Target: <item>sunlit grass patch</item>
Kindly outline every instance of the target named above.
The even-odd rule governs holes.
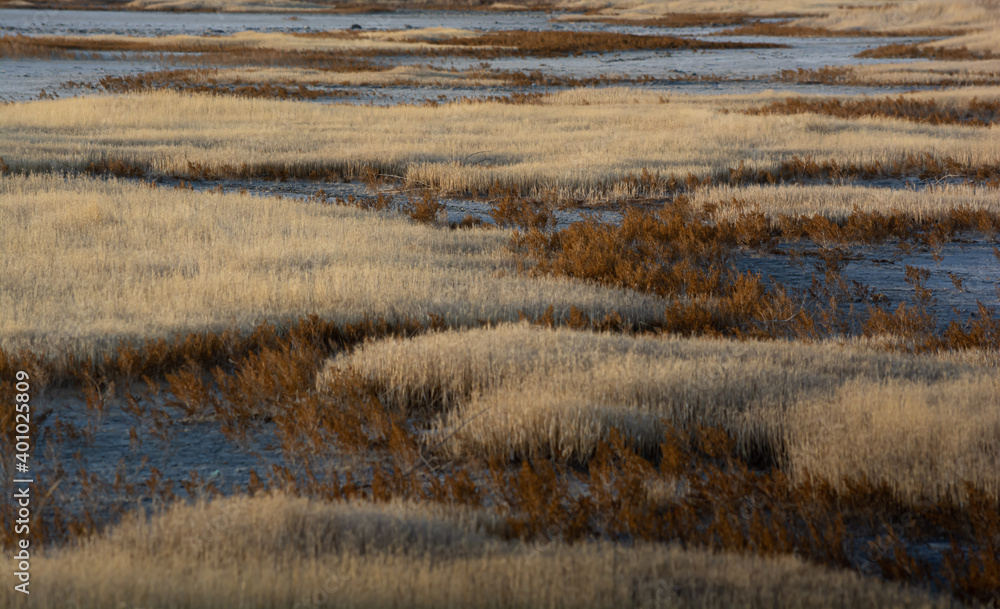
[[[1000,189],[970,185],[946,185],[917,189],[880,188],[862,185],[816,185],[787,184],[783,185],[712,186],[695,191],[691,196],[692,202],[698,205],[717,204],[716,217],[722,219],[734,219],[749,208],[775,219],[780,216],[821,216],[841,223],[857,212],[890,214],[899,213],[918,221],[946,217],[949,211],[964,208],[987,211],[992,214],[1000,214]],[[742,202],[743,206],[727,204],[735,201]]]
[[[666,429],[720,428],[732,436],[744,460],[780,466],[794,476],[816,475],[835,484],[863,479],[890,487],[906,502],[959,500],[965,492],[959,481],[967,481],[995,498],[1000,496],[1000,478],[993,466],[1000,416],[991,406],[1000,389],[995,366],[961,364],[944,357],[881,354],[869,349],[833,344],[760,343],[697,339],[634,337],[540,328],[522,325],[420,336],[406,341],[378,341],[329,362],[317,381],[321,390],[348,371],[372,386],[385,406],[404,412],[429,410],[440,413],[438,433],[451,453],[462,458],[543,458],[586,461],[614,428],[640,454],[656,455]]]
[[[13,104],[0,107],[0,117],[6,127],[0,136],[4,162],[14,171],[99,168],[113,161],[153,176],[254,178],[259,177],[356,177],[365,166],[402,178],[411,186],[428,186],[456,193],[477,194],[510,187],[527,196],[554,192],[562,199],[595,201],[634,196],[634,178],[645,170],[652,178],[650,195],[665,194],[670,183],[693,178],[730,181],[804,178],[884,176],[953,174],[988,179],[1000,160],[1000,145],[989,130],[961,126],[916,124],[888,119],[847,120],[813,115],[752,116],[722,111],[748,107],[767,96],[706,99],[664,95],[620,88],[570,90],[520,106],[496,102],[461,103],[436,107],[324,107],[301,103],[161,93]],[[815,174],[797,174],[813,163]]]
[[[660,318],[663,303],[655,298],[573,282],[532,279],[515,274],[515,259],[506,251],[507,231],[476,229],[457,231],[413,224],[403,217],[374,214],[339,206],[236,194],[197,193],[116,181],[54,176],[4,177],[0,185],[0,250],[11,253],[0,267],[0,306],[5,312],[0,331],[0,345],[7,349],[24,346],[53,351],[77,348],[88,352],[123,339],[151,338],[200,329],[251,328],[259,322],[315,313],[339,322],[379,317],[398,319],[438,314],[447,324],[463,326],[541,314],[551,305],[566,311],[573,305],[599,318],[613,310],[634,321]],[[37,247],[26,250],[17,245],[29,238]]]

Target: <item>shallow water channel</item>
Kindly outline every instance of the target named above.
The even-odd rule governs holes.
[[[494,13],[476,12],[403,11],[358,15],[215,13],[165,13],[126,11],[57,11],[14,9],[0,11],[0,35],[126,35],[133,36],[200,35],[226,35],[241,31],[280,32],[304,32],[346,29],[355,26],[368,30],[444,27],[478,30],[516,30],[611,31],[639,34],[660,34],[693,37],[707,37],[726,28],[657,28],[586,22],[552,21],[556,16],[533,12]],[[907,90],[899,87],[847,87],[773,82],[767,79],[781,70],[872,62],[852,57],[859,51],[886,43],[882,38],[785,38],[712,36],[712,40],[787,44],[788,48],[762,49],[728,49],[701,51],[595,53],[559,58],[507,57],[488,62],[495,69],[526,72],[537,70],[560,77],[586,78],[612,74],[631,78],[650,77],[657,80],[641,85],[647,89],[688,93],[737,93],[777,89],[807,92],[889,94]],[[66,86],[67,81],[95,83],[103,76],[136,73],[173,67],[150,59],[110,54],[79,60],[6,59],[0,63],[0,100],[15,101],[37,98],[42,91],[62,97],[88,94],[88,90]],[[402,87],[360,87],[350,97],[334,96],[317,98],[318,103],[418,103],[425,100],[500,95],[511,92],[511,88],[440,88]],[[480,64],[477,58],[405,56],[385,58],[393,64],[429,64],[436,67],[464,69]],[[676,80],[694,77],[718,77],[704,81]],[[925,39],[898,39],[892,40],[901,44]]]

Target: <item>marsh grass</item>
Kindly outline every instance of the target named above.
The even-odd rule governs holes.
[[[734,220],[747,211],[758,211],[774,221],[781,216],[792,217],[822,216],[838,224],[845,222],[857,211],[863,212],[854,219],[859,223],[866,214],[895,215],[901,213],[910,219],[905,222],[927,223],[947,219],[951,210],[987,211],[988,216],[1000,213],[1000,192],[996,188],[976,186],[972,184],[928,185],[919,189],[880,188],[856,184],[833,185],[825,184],[764,184],[739,186],[714,185],[696,190],[689,196],[695,206],[713,205],[715,218]],[[991,234],[990,223],[984,223],[980,230],[988,238]],[[909,235],[897,233],[893,238],[909,239]],[[860,234],[841,242],[857,242]],[[975,228],[966,222],[966,228]]]
[[[439,314],[449,325],[478,325],[484,321],[517,320],[521,314],[539,316],[553,304],[562,315],[574,306],[597,318],[615,311],[631,322],[659,320],[664,304],[656,298],[574,282],[533,279],[517,275],[515,258],[505,250],[509,234],[502,230],[473,229],[453,232],[443,227],[419,226],[397,215],[371,213],[342,206],[236,194],[203,193],[109,180],[45,175],[4,177],[0,183],[0,249],[14,251],[16,241],[30,237],[39,245],[34,254],[7,257],[0,273],[0,305],[6,313],[0,333],[0,346],[10,351],[29,346],[39,352],[97,354],[119,343],[225,328],[250,330],[264,320],[273,322],[315,313],[339,324],[381,318],[393,322]],[[422,219],[433,220],[442,207],[433,197],[417,198],[412,212]]]
[[[973,98],[967,104],[955,105],[940,105],[933,99],[925,100],[908,98],[901,95],[895,98],[890,97],[858,100],[788,98],[783,101],[775,101],[770,104],[747,110],[748,114],[787,114],[812,113],[833,116],[841,118],[878,117],[898,118],[920,123],[939,124],[954,124],[976,126],[988,126],[1000,122],[1000,102]]]
[[[797,552],[825,565],[859,565],[848,540],[867,529],[882,541],[870,546],[860,564],[873,564],[882,577],[914,582],[933,578],[964,599],[988,600],[1000,573],[994,554],[997,496],[992,431],[998,424],[992,402],[997,390],[995,362],[982,367],[942,358],[889,355],[842,345],[807,346],[785,343],[739,343],[671,338],[633,338],[522,326],[425,336],[403,342],[376,342],[331,362],[319,378],[320,390],[340,400],[344,378],[361,379],[388,410],[444,416],[440,433],[449,443],[453,460],[477,460],[489,454],[493,491],[503,496],[514,536],[529,540],[558,535],[571,540],[618,533],[639,539],[668,539],[725,550],[767,555]],[[944,552],[945,570],[936,575],[929,559],[911,553],[915,540],[943,535],[970,540]],[[582,497],[566,492],[574,479],[587,483],[588,493]],[[587,466],[582,475],[562,463],[566,460]],[[653,452],[647,439],[666,437]],[[965,396],[958,402],[943,398],[956,392]],[[857,395],[871,396],[859,409]],[[816,408],[835,409],[817,418]],[[412,487],[395,483],[396,493]],[[510,458],[519,466],[500,466]]]
[[[843,255],[834,244],[879,244],[893,239],[905,250],[910,243],[933,248],[973,230],[995,236],[1000,229],[1000,217],[990,210],[961,207],[919,220],[900,210],[885,212],[854,210],[845,218],[834,220],[821,215],[782,215],[772,218],[738,200],[722,205],[695,206],[681,195],[655,211],[629,209],[616,224],[594,220],[582,221],[557,231],[525,230],[512,237],[512,248],[524,257],[526,267],[534,274],[563,276],[655,294],[673,300],[667,308],[664,329],[685,334],[724,334],[729,336],[810,339],[843,334],[891,335],[899,339],[899,347],[920,351],[1000,347],[1000,319],[984,305],[971,319],[950,322],[947,333],[936,332],[937,319],[918,304],[915,309],[901,305],[892,313],[878,306],[879,299],[867,286],[848,286],[838,274]],[[793,293],[778,283],[766,282],[760,274],[736,270],[728,260],[735,248],[771,249],[780,241],[801,239],[823,245],[820,270],[825,279],[802,294]],[[855,302],[865,303],[865,309],[857,310]]]
[[[785,45],[770,43],[717,42],[671,36],[622,34],[606,32],[545,31],[510,30],[475,33],[466,31],[432,28],[428,30],[407,30],[374,32],[336,31],[298,34],[242,32],[228,36],[187,36],[141,37],[112,35],[96,36],[27,36],[19,34],[0,36],[0,57],[75,58],[80,54],[111,53],[156,54],[176,62],[189,61],[207,65],[280,65],[336,67],[345,64],[344,60],[400,55],[473,57],[485,59],[514,56],[559,57],[589,53],[604,53],[643,50],[680,50],[778,48]]]
[[[795,70],[783,70],[774,77],[777,81],[804,83],[817,83],[838,85],[885,86],[928,86],[951,87],[986,86],[1000,84],[1000,62],[992,60],[951,61],[877,64],[846,66],[826,66],[816,69],[799,68]]]
[[[604,32],[546,31],[513,30],[484,32],[472,38],[466,37],[433,41],[435,44],[449,46],[466,46],[489,47],[493,51],[477,50],[475,56],[488,57],[489,51],[498,55],[515,53],[539,57],[555,57],[577,55],[585,53],[612,53],[628,51],[657,50],[751,49],[756,48],[780,48],[785,45],[766,43],[717,42],[663,35],[639,35]]]
[[[996,385],[995,365],[966,358],[887,355],[862,347],[626,336],[515,325],[467,332],[432,333],[405,340],[379,340],[377,331],[357,334],[376,340],[334,360],[320,376],[321,394],[313,393],[313,375],[337,343],[321,338],[335,329],[311,320],[300,343],[293,334],[277,340],[276,347],[231,354],[212,374],[218,385],[214,420],[236,439],[259,428],[261,407],[267,409],[283,453],[299,465],[251,475],[247,490],[261,499],[231,498],[210,505],[182,506],[183,489],[204,487],[197,479],[181,484],[156,475],[130,491],[174,506],[162,517],[120,514],[124,524],[103,533],[105,516],[84,514],[82,523],[67,514],[53,522],[68,527],[45,538],[77,541],[39,561],[58,570],[60,586],[77,581],[70,568],[88,551],[115,557],[119,551],[170,579],[172,564],[249,565],[266,553],[272,569],[288,560],[321,560],[359,553],[389,561],[401,556],[422,560],[433,552],[439,569],[453,556],[483,556],[498,551],[533,557],[532,544],[547,540],[574,542],[618,540],[672,542],[765,558],[793,554],[822,565],[853,568],[873,560],[883,578],[925,583],[933,568],[910,544],[949,535],[957,544],[945,554],[939,584],[964,599],[986,599],[998,574],[992,540],[999,526],[989,464],[990,446],[970,438],[997,423],[989,404]],[[514,433],[497,437],[491,425],[478,441],[500,442],[509,448],[491,457],[486,443],[467,454],[416,430],[437,415],[476,416],[464,406],[487,406],[495,394],[498,422],[519,412],[525,417]],[[565,390],[561,378],[601,399],[598,409],[583,400],[573,413],[552,408],[517,410],[516,396],[534,391],[533,403]],[[327,462],[332,451],[382,456],[367,476],[323,475],[312,467]],[[547,458],[545,448],[519,455],[525,441],[544,447],[553,432],[589,445],[585,452]],[[826,443],[839,441],[812,414],[828,392],[838,396],[834,420],[846,444],[833,451]],[[853,405],[852,391],[877,396],[877,427]],[[194,395],[179,389],[199,382],[197,373],[175,375],[168,385],[172,396]],[[466,445],[482,431],[475,419],[446,439]],[[898,536],[855,550],[850,539],[877,537],[907,521]],[[620,377],[621,365],[635,384],[609,393],[601,383]],[[91,577],[76,586],[77,594],[111,595]],[[637,430],[661,441],[652,454],[634,443]],[[267,496],[269,489],[325,500],[321,503]],[[937,430],[932,444],[901,440],[931,428]],[[950,485],[953,464],[973,486]],[[969,397],[960,403],[940,399],[959,390]],[[827,466],[846,475],[838,481],[823,478]],[[670,396],[677,400],[673,414],[658,410]],[[636,413],[649,413],[636,427],[623,424]],[[587,494],[567,493],[570,484],[586,484]],[[933,449],[937,457],[929,468],[921,453]],[[365,593],[347,587],[345,603]],[[505,508],[483,509],[490,497]],[[175,526],[187,527],[189,536],[175,535]],[[866,435],[850,437],[862,425]]]
[[[923,44],[891,44],[863,51],[857,54],[858,58],[875,59],[926,59],[942,61],[967,61],[996,59],[1000,58],[1000,54],[985,50],[971,50],[965,47],[956,47],[934,46]]]
[[[323,604],[334,598],[340,607],[366,607],[402,604],[419,607],[520,607],[545,603],[560,607],[646,607],[667,602],[681,608],[718,606],[751,607],[750,597],[773,607],[952,607],[955,603],[929,594],[815,566],[793,557],[764,558],[660,545],[567,544],[560,542],[516,545],[482,531],[475,515],[459,508],[439,508],[423,504],[329,503],[283,495],[233,498],[188,506],[175,506],[149,520],[133,519],[85,545],[38,558],[33,567],[44,586],[39,589],[40,602],[52,604],[71,597],[80,606],[113,606],[119,603],[137,603],[153,608],[183,605],[198,609],[226,606],[237,594],[251,608]],[[246,569],[260,570],[258,577],[244,577]],[[186,585],[175,584],[183,576]]]
[[[191,417],[206,409],[234,442],[271,424],[283,455],[296,467],[277,466],[263,476],[251,475],[246,491],[257,495],[275,489],[328,501],[420,502],[419,509],[343,507],[277,499],[243,505],[247,512],[226,521],[191,522],[198,512],[176,503],[205,484],[165,479],[154,471],[144,484],[119,490],[174,505],[175,515],[150,521],[114,511],[126,523],[102,536],[108,514],[63,514],[34,529],[46,539],[78,542],[52,555],[53,565],[75,565],[86,547],[110,556],[119,542],[133,561],[149,552],[154,572],[169,573],[170,561],[253,564],[257,551],[271,554],[271,570],[287,556],[336,557],[363,547],[369,556],[425,556],[441,543],[445,552],[476,556],[484,535],[521,556],[540,540],[666,542],[766,557],[795,554],[820,564],[844,568],[875,561],[883,577],[925,583],[933,568],[909,550],[918,540],[950,537],[958,542],[946,555],[940,584],[961,598],[986,600],[997,575],[994,546],[996,500],[991,494],[990,444],[972,439],[992,425],[996,358],[891,355],[849,346],[738,342],[554,330],[524,325],[417,336],[427,329],[361,324],[350,330],[311,318],[283,335],[265,327],[245,348],[213,347],[218,359],[207,391],[197,349],[167,375],[167,391]],[[867,432],[832,452],[824,442],[836,442],[811,414],[828,392],[836,395],[838,432],[849,435],[859,425]],[[367,475],[325,474],[321,464],[348,451],[375,462]],[[573,408],[517,409],[518,396],[550,406],[547,397],[567,392],[562,379],[576,387],[574,396],[599,396],[597,404],[581,399]],[[901,536],[855,552],[849,540],[882,535],[880,526],[907,519]],[[854,390],[881,397],[877,428],[852,404]],[[499,426],[519,412],[524,417],[511,433],[497,435],[477,422],[495,415]],[[440,416],[455,416],[438,434],[417,433]],[[560,454],[549,441],[560,436],[584,450]],[[931,424],[937,431],[932,444],[900,440],[926,431]],[[76,594],[107,595],[112,588],[93,587],[93,577]],[[180,522],[197,534],[179,538],[170,528]],[[355,351],[341,354],[321,372],[324,359],[353,344]],[[169,540],[193,539],[192,546],[172,551]],[[489,498],[500,499],[505,509],[481,511]],[[949,484],[953,468],[973,486]],[[846,475],[842,480],[823,479],[825,466]],[[619,363],[634,382],[621,391]],[[931,469],[920,455],[931,448],[938,457]],[[566,493],[569,484],[586,484],[588,494]],[[969,397],[960,403],[940,399],[957,391]],[[84,472],[89,485],[101,486],[100,475]],[[70,571],[60,571],[59,583],[76,581]],[[657,409],[676,400],[674,413]],[[118,353],[116,361],[141,360]],[[349,601],[364,591],[344,592]]]
[[[0,107],[0,117],[7,127],[0,136],[4,160],[13,172],[61,169],[84,170],[111,161],[155,176],[256,178],[337,178],[357,176],[365,166],[402,178],[405,184],[476,196],[495,188],[514,188],[519,195],[538,196],[555,189],[562,201],[595,202],[671,194],[688,183],[748,184],[787,181],[957,176],[988,182],[996,179],[1000,149],[988,129],[961,126],[916,124],[890,119],[847,120],[806,114],[751,116],[719,109],[758,105],[749,100],[695,100],[612,88],[572,90],[522,104],[487,102],[420,107],[327,107],[289,102],[188,95],[169,92],[15,104]],[[121,117],[113,126],[105,123],[108,116]]]
[[[0,265],[0,293],[33,295],[0,303],[0,400],[11,401],[10,371],[28,369],[37,387],[76,391],[93,419],[86,428],[58,425],[51,437],[80,443],[116,404],[165,444],[184,425],[213,425],[238,446],[265,431],[281,460],[234,486],[235,498],[197,476],[168,480],[153,465],[147,480],[131,485],[82,468],[74,475],[86,507],[76,512],[46,504],[33,541],[48,545],[32,564],[44,604],[90,606],[287,607],[335,602],[347,606],[741,606],[950,606],[961,602],[995,604],[1000,583],[1000,481],[997,477],[1000,319],[983,304],[974,318],[941,328],[928,310],[927,270],[907,269],[915,306],[855,310],[845,303],[871,295],[841,287],[839,245],[894,243],[932,248],[963,235],[998,235],[996,148],[991,127],[930,124],[958,120],[967,102],[774,100],[771,116],[719,112],[759,107],[768,96],[705,102],[611,90],[381,110],[163,94],[0,108],[7,139],[0,165],[0,249],[28,237],[43,252]],[[59,166],[126,177],[359,179],[373,195],[332,200],[322,191],[303,201],[176,189],[60,175],[11,175]],[[810,301],[727,264],[735,250],[766,250],[788,240],[819,244],[825,280]],[[586,221],[554,231],[552,211],[572,197],[609,196],[635,202],[670,194],[663,208],[625,210],[620,225]],[[501,32],[509,53],[579,53],[592,44],[624,49],[647,41]],[[451,189],[491,198],[493,228],[445,229],[438,194]],[[800,184],[902,176],[976,180],[980,183],[895,192],[844,185]],[[249,48],[243,60],[333,65],[328,53]],[[291,84],[247,80],[219,86],[250,87],[242,97],[297,95]],[[0,508],[3,548],[13,542],[11,505]],[[117,508],[89,509],[110,488]],[[339,34],[322,34],[295,44],[333,44]],[[167,74],[110,86],[151,87]],[[857,118],[867,111],[925,122]],[[191,72],[191,90],[212,76]],[[154,514],[121,507],[154,504]]]
[[[611,335],[523,325],[426,335],[405,341],[378,341],[329,361],[316,380],[321,391],[329,392],[347,373],[372,389],[386,408],[406,415],[437,416],[438,436],[447,438],[446,450],[460,458],[550,458],[586,464],[613,430],[639,454],[657,458],[666,429],[695,431],[699,426],[718,428],[733,438],[735,453],[750,464],[780,468],[802,481],[807,473],[838,484],[862,479],[891,488],[902,502],[961,501],[963,480],[995,498],[1000,496],[1000,484],[990,457],[997,448],[991,434],[1000,423],[990,404],[998,389],[994,368],[953,364],[948,358],[890,354],[832,344],[806,345]],[[935,435],[934,440],[918,441],[919,429]],[[856,429],[864,421],[877,421],[879,426]],[[950,392],[964,396],[956,402],[944,399]],[[856,397],[866,392],[872,396],[859,402]]]
[[[320,98],[332,98],[354,95],[354,91],[314,88],[308,83],[290,81],[276,82],[243,79],[238,77],[221,81],[214,77],[214,71],[197,69],[195,70],[163,70],[130,75],[101,77],[96,84],[86,83],[72,83],[73,85],[117,94],[163,90],[171,90],[179,92],[234,96],[252,98],[313,100]],[[378,68],[372,66],[373,73],[377,73]]]

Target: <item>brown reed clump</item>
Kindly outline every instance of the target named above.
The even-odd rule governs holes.
[[[319,50],[275,48],[227,43],[224,39],[211,37],[179,38],[174,40],[131,38],[72,36],[31,36],[15,34],[0,37],[0,57],[19,58],[83,59],[98,58],[107,53],[121,53],[123,58],[146,59],[169,65],[191,64],[209,67],[228,66],[276,66],[308,68],[341,72],[380,71],[388,68],[366,58],[389,54],[423,53],[433,54],[434,49],[395,49],[391,52],[375,49],[352,48],[337,53]],[[352,37],[352,32],[335,32],[326,36]]]
[[[464,56],[488,59],[509,56],[557,57],[592,52],[617,52],[631,50],[668,50],[777,48],[785,44],[716,42],[669,36],[645,36],[604,32],[536,31],[513,30],[482,33],[472,37],[455,37],[429,41],[431,46],[400,44],[379,48],[360,44],[333,51],[304,48],[281,48],[220,37],[149,39],[122,37],[51,36],[26,36],[18,34],[0,37],[0,57],[75,58],[91,57],[98,53],[128,53],[154,57],[165,63],[193,63],[201,65],[292,66],[347,72],[371,69],[387,69],[373,64],[363,58],[399,55],[435,56]],[[351,31],[336,31],[302,35],[298,38],[318,37],[350,40],[359,38],[361,34]]]
[[[979,100],[977,97],[962,105],[939,105],[933,100],[921,100],[908,98],[901,95],[895,98],[889,97],[872,99],[852,100],[829,99],[819,100],[795,97],[790,97],[782,101],[775,101],[768,105],[746,110],[746,114],[757,115],[815,113],[843,118],[876,117],[898,118],[920,123],[935,124],[957,124],[973,126],[988,126],[1000,122],[1000,102]]]
[[[492,207],[490,215],[495,225],[502,227],[512,227],[524,229],[544,229],[555,221],[548,209],[541,202],[528,200],[518,197],[510,191],[504,193]]]
[[[931,67],[913,72],[908,72],[902,69],[893,70],[894,64],[879,64],[872,66],[825,66],[815,69],[800,68],[793,70],[782,70],[772,78],[778,81],[811,84],[852,85],[936,86],[940,87],[985,86],[998,84],[1000,80],[995,73],[967,71],[964,75],[960,70],[937,71]]]
[[[467,38],[453,38],[433,41],[433,44],[452,47],[477,47],[466,52],[485,58],[512,55],[527,55],[539,57],[553,57],[577,55],[585,53],[602,53],[642,50],[691,50],[714,49],[780,48],[786,45],[766,43],[749,43],[717,42],[671,36],[622,34],[609,32],[543,31],[511,30],[485,32],[475,37]]]
[[[894,58],[923,59],[946,61],[966,61],[998,58],[1000,55],[989,51],[974,51],[964,47],[940,47],[923,44],[891,44],[863,51],[857,54],[857,58],[882,59]]]
[[[101,158],[100,160],[92,162],[87,166],[86,171],[92,174],[125,178],[143,178],[146,174],[146,168],[124,159],[114,156],[109,155]]]
[[[64,354],[40,354],[25,350],[12,352],[0,349],[0,375],[10,379],[17,370],[25,370],[41,383],[53,386],[84,386],[88,379],[101,379],[105,382],[127,384],[144,377],[159,378],[176,375],[176,384],[189,386],[182,393],[181,402],[193,404],[201,402],[190,397],[202,393],[192,383],[201,376],[197,372],[229,364],[252,353],[289,351],[296,345],[300,348],[319,349],[329,353],[346,348],[369,338],[387,336],[408,336],[424,331],[427,324],[414,320],[390,322],[380,319],[368,319],[355,323],[339,325],[313,315],[276,324],[263,322],[248,332],[230,330],[194,332],[170,338],[160,338],[137,342],[120,341],[108,355],[99,357]],[[2,387],[7,390],[6,380]]]
[[[948,177],[974,180],[985,187],[1000,183],[1000,166],[993,164],[968,164],[950,157],[939,158],[927,153],[909,153],[904,156],[885,162],[842,163],[834,159],[817,159],[811,156],[801,157],[797,155],[782,161],[773,169],[751,168],[742,163],[707,176],[660,174],[644,169],[601,184],[594,191],[593,196],[605,196],[622,191],[633,193],[633,200],[678,195],[715,185],[745,186],[759,184],[800,183],[852,180],[895,179],[913,176],[926,180]],[[186,171],[170,176],[179,179],[204,180],[228,179],[282,181],[297,179],[334,182],[355,179],[364,180],[368,171],[374,171],[381,183],[407,174],[407,165],[361,162],[293,165],[282,163],[226,163],[209,166],[200,162],[189,162]],[[152,162],[136,162],[110,154],[84,168],[89,173],[122,177],[144,177],[154,173]],[[461,192],[466,195],[494,199],[510,196],[523,198],[535,188],[530,184],[500,187],[495,180],[490,186],[483,188],[469,188]],[[570,203],[581,204],[586,201],[559,199],[560,204]],[[434,188],[432,184],[421,183],[422,189]]]
[[[433,224],[438,222],[446,207],[443,203],[439,202],[432,192],[428,190],[421,194],[419,198],[410,198],[407,204],[402,208],[413,221],[423,224]]]
[[[933,248],[968,232],[1000,233],[1000,214],[960,207],[919,221],[899,211],[887,214],[857,210],[839,222],[820,216],[781,216],[771,219],[756,211],[744,211],[736,215],[717,216],[718,207],[695,209],[684,196],[678,196],[655,212],[629,209],[617,225],[589,219],[553,232],[530,228],[512,237],[512,244],[533,273],[563,276],[674,298],[666,311],[664,328],[685,334],[725,334],[738,336],[815,338],[860,327],[867,336],[890,335],[902,338],[906,348],[917,351],[1000,347],[1000,318],[985,309],[967,323],[953,322],[946,334],[936,332],[937,321],[921,306],[921,284],[914,285],[918,298],[915,311],[902,306],[891,313],[875,305],[866,313],[840,306],[860,298],[879,304],[874,294],[858,294],[838,278],[843,252],[835,246],[859,243],[871,245],[893,240],[906,248],[908,243]],[[827,285],[814,290],[816,298],[796,300],[781,284],[767,285],[760,275],[736,271],[729,263],[730,252],[737,247],[765,249],[785,240],[808,240],[821,244]],[[818,309],[804,307],[810,299]]]
[[[816,69],[798,68],[794,70],[785,69],[780,71],[775,77],[779,81],[809,84],[855,84],[853,77],[853,70],[846,66],[825,66]]]
[[[111,93],[137,93],[160,90],[170,90],[197,94],[226,95],[249,98],[309,100],[349,96],[355,93],[348,90],[318,89],[309,87],[302,83],[290,84],[242,81],[238,79],[231,82],[213,84],[204,82],[206,70],[164,70],[130,75],[102,77],[96,85],[84,85]]]

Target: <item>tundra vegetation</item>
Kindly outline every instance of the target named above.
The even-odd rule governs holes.
[[[482,3],[459,0],[420,8],[550,11],[551,31],[444,29],[240,32],[220,36],[8,35],[0,37],[0,57],[31,61],[114,57],[155,61],[159,69],[75,83],[80,97],[0,103],[0,399],[13,404],[17,370],[31,376],[38,491],[32,522],[31,602],[4,588],[0,607],[108,607],[1000,607],[1000,171],[999,6],[994,0],[835,3],[822,0],[611,2]],[[722,95],[685,95],[658,89],[664,80],[613,73],[579,78],[559,72],[493,68],[487,61],[541,58],[554,67],[583,54],[758,52],[805,37],[859,37],[878,38],[858,64],[790,69],[770,77],[777,87],[805,84],[920,87],[904,93],[863,95],[776,90]],[[124,3],[80,0],[60,8],[166,11],[360,12],[397,10],[399,2],[140,0]],[[357,103],[361,88],[468,89],[467,97],[380,106]],[[939,288],[944,270],[910,262],[924,255],[938,263],[967,249],[985,253]],[[796,284],[753,267],[759,260],[782,261],[808,279]],[[0,545],[14,548],[15,505],[0,503]],[[879,258],[871,285],[850,278],[852,263]],[[975,305],[949,311],[937,299],[967,293],[975,282]],[[576,30],[580,22],[642,29]],[[25,0],[0,5],[51,8],[45,1]],[[892,292],[880,281],[894,273],[903,287]],[[15,413],[4,407],[0,424],[12,430]],[[455,199],[480,212],[456,216]],[[5,459],[0,482],[16,476]],[[5,431],[0,455],[14,450]]]

